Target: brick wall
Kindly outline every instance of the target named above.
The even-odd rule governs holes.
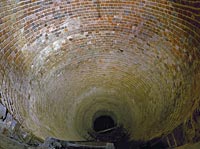
[[[43,138],[50,136],[66,139],[83,139],[88,136],[86,130],[90,129],[91,117],[96,111],[90,104],[103,103],[93,107],[99,110],[109,110],[118,116],[119,123],[129,130],[133,139],[149,140],[162,134],[167,134],[187,118],[198,105],[200,94],[199,76],[200,48],[200,1],[194,0],[163,0],[159,1],[153,0],[58,0],[49,1],[35,0],[13,1],[0,1],[0,90],[2,94],[2,102],[9,110],[25,127],[30,128],[37,135]]]

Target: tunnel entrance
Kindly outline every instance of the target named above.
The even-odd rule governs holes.
[[[116,126],[115,122],[111,116],[105,115],[103,115],[98,117],[94,120],[93,125],[93,130],[96,132],[102,131],[112,128]]]

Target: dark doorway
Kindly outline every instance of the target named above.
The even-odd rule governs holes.
[[[111,116],[103,115],[104,116],[100,116],[95,119],[93,124],[93,128],[95,132],[103,131],[104,130],[115,127],[115,123],[112,117]]]

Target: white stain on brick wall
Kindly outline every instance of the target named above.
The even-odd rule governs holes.
[[[68,29],[68,31],[71,31],[80,29],[81,23],[79,19],[73,19],[67,18],[65,22],[61,25],[61,29],[63,27]]]

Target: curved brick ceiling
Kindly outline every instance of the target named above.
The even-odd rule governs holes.
[[[83,140],[89,137],[87,132],[92,130],[93,116],[104,114],[111,115],[119,125],[123,125],[129,132],[133,140],[148,140],[169,133],[189,116],[198,105],[200,94],[200,27],[200,1],[196,0],[133,0],[58,0],[50,1],[38,0],[10,1],[0,1],[0,90],[4,100],[2,101],[21,123],[25,127],[29,129],[36,135],[42,138],[50,136],[68,140]]]

